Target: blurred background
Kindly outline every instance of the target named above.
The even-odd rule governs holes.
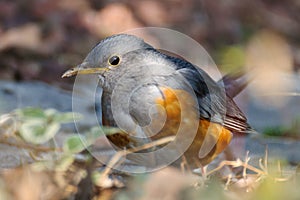
[[[300,54],[300,0],[253,0],[249,1],[231,0],[187,0],[183,1],[177,0],[125,0],[121,1],[107,0],[21,0],[17,1],[1,0],[0,5],[0,79],[3,84],[37,80],[71,92],[74,79],[61,79],[61,74],[67,69],[79,63],[96,43],[105,37],[131,29],[148,26],[155,26],[169,28],[184,33],[199,42],[213,58],[221,72],[225,74],[243,70],[255,77],[250,86],[237,99],[238,103],[249,118],[250,123],[260,131],[293,135],[294,138],[299,132],[299,114],[300,110],[299,101],[300,88],[299,84]],[[16,89],[2,88],[2,94],[9,95]],[[33,92],[27,100],[36,99],[39,94]],[[69,109],[65,99],[63,110]],[[43,99],[39,103],[42,107],[47,100]],[[21,90],[16,95],[20,97]],[[22,105],[26,105],[23,98]],[[4,102],[1,107],[6,107]]]
[[[74,100],[79,101],[80,108],[79,112],[84,115],[83,128],[88,129],[97,123],[95,117],[91,116],[94,110],[94,104],[87,103],[86,99],[95,98],[94,91],[88,92],[88,84],[81,88],[81,97],[72,98],[72,93],[74,78],[66,79],[60,79],[63,72],[75,65],[79,64],[96,43],[105,37],[135,28],[152,26],[173,29],[189,36],[200,43],[212,57],[222,74],[234,73],[244,71],[252,78],[252,82],[235,100],[247,117],[251,126],[261,134],[243,140],[238,138],[231,143],[232,150],[237,158],[244,158],[246,149],[250,151],[251,162],[258,166],[258,160],[264,157],[268,146],[268,156],[280,158],[293,166],[297,166],[299,175],[300,151],[300,14],[300,0],[163,0],[12,0],[0,0],[0,116],[15,109],[29,106],[41,108],[53,108],[59,111],[71,111]],[[4,144],[0,144],[0,168],[11,168],[24,163],[32,158],[24,151]],[[171,186],[184,183],[183,178],[175,179],[178,174],[167,176],[159,174],[160,179],[155,179],[148,185],[159,187],[163,195],[171,191],[161,185]],[[44,192],[44,181],[37,184],[28,184],[35,177],[31,176],[25,181],[20,181],[22,177],[17,174],[14,182],[8,179],[14,189],[27,192],[32,190],[26,186],[32,187],[41,186],[40,191]],[[282,185],[271,189],[267,183],[267,192],[261,192],[263,199],[281,199]],[[62,133],[74,133],[74,126],[62,126]],[[57,134],[55,140],[59,145],[63,143],[63,134]],[[140,179],[132,188],[139,189],[142,185]],[[24,190],[14,183],[20,183],[25,184]],[[293,178],[290,186],[298,186]],[[4,199],[1,195],[2,183],[0,179],[0,199]],[[215,194],[218,190],[212,189],[213,198],[216,198]],[[242,193],[236,193],[239,200]],[[269,198],[265,194],[275,195]],[[288,189],[287,196],[292,193]],[[101,146],[105,148],[102,140]],[[172,189],[171,193],[176,194]]]

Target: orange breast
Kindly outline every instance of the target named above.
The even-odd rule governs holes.
[[[155,102],[157,106],[157,115],[161,115],[165,117],[157,117],[152,120],[152,125],[161,127],[158,132],[150,137],[152,141],[168,136],[171,136],[181,134],[181,139],[177,141],[180,142],[186,139],[190,141],[188,147],[182,152],[191,168],[195,167],[199,167],[199,165],[205,166],[209,163],[228,146],[231,140],[232,136],[231,132],[223,127],[221,124],[211,122],[205,119],[199,119],[197,102],[188,92],[181,90],[177,90],[166,87],[160,87],[162,97],[155,99]],[[122,149],[135,146],[135,143],[129,135],[125,133],[118,133],[113,135],[107,136],[115,145]],[[103,116],[104,121],[105,123],[105,116]],[[163,121],[160,119],[166,119]]]
[[[211,122],[205,119],[197,119],[197,124],[193,123],[185,123],[185,126],[191,126],[187,128],[191,131],[197,131],[196,135],[192,140],[190,145],[184,153],[187,161],[190,166],[195,166],[200,165],[204,166],[211,162],[211,161],[227,147],[230,142],[232,137],[232,133],[228,130],[224,128],[221,124]],[[163,128],[161,132],[152,138],[155,139],[164,136],[174,135],[177,134],[178,129],[183,120],[192,120],[196,115],[198,116],[196,102],[192,98],[190,94],[184,91],[171,89],[172,88],[160,87],[161,91],[163,95],[163,98],[156,99],[156,103],[164,108],[167,116],[167,119]],[[187,132],[187,138],[189,135]]]

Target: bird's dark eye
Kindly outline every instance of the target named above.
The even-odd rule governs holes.
[[[109,58],[108,63],[113,66],[115,66],[119,65],[120,61],[121,60],[119,56],[113,56]]]

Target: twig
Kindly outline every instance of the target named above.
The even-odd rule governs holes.
[[[268,174],[268,145],[266,145],[265,152],[264,165],[266,173]]]
[[[155,146],[163,145],[172,141],[174,141],[175,137],[176,136],[169,136],[171,137],[167,137],[154,141],[141,146],[125,150],[118,151],[112,158],[109,162],[104,170],[101,175],[100,179],[104,180],[109,174],[110,173],[113,166],[116,166],[117,163],[121,158],[122,157],[127,155],[133,153],[143,150],[151,148]]]
[[[47,147],[41,146],[37,146],[25,143],[16,143],[8,141],[6,138],[0,138],[0,143],[5,144],[11,146],[15,146],[13,147],[28,149],[36,151],[44,152],[48,152],[57,151],[61,152],[64,151],[60,148]]]
[[[232,174],[230,173],[227,178],[227,181],[226,181],[224,190],[228,190],[228,187],[232,179]]]
[[[246,153],[245,162],[245,166],[248,166],[248,162],[250,161],[249,152],[248,150]],[[247,178],[247,172],[246,174],[247,168],[245,167],[243,167],[243,175],[242,175],[244,179]]]
[[[182,173],[185,174],[187,172],[191,172],[191,170],[189,166],[186,158],[184,154],[182,157],[182,162],[181,160],[180,166]]]
[[[281,163],[278,159],[277,165],[278,169],[278,173],[279,171],[281,178],[283,175],[281,165]]]
[[[242,161],[238,159],[239,160],[233,161],[222,161],[219,165],[219,166],[212,170],[207,173],[207,177],[208,176],[224,167],[224,166],[228,166],[229,165],[234,167],[238,167],[240,166],[257,173],[257,174],[261,174],[265,175],[267,173],[263,171],[252,166],[247,164],[248,163],[242,162]]]

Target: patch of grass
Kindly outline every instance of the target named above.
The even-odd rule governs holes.
[[[281,137],[285,137],[300,138],[300,117],[296,117],[291,123],[290,125],[286,126],[280,126],[268,127],[264,129],[263,134],[269,136]]]

